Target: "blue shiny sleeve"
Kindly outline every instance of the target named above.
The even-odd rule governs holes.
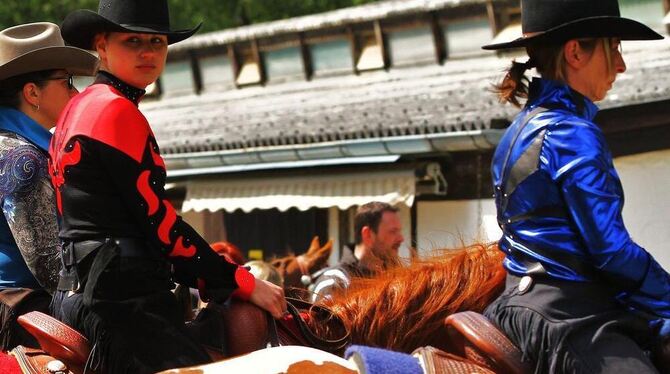
[[[621,299],[632,306],[666,318],[670,316],[670,277],[648,252],[633,241],[625,227],[621,213],[623,206],[623,192],[602,134],[596,126],[588,123],[574,124],[568,123],[560,126],[548,136],[550,145],[553,149],[555,177],[560,186],[571,217],[584,242],[594,266],[627,285],[627,293]]]

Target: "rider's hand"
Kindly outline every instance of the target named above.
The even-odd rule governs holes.
[[[249,299],[249,301],[272,314],[276,318],[280,318],[285,312],[287,308],[283,289],[275,284],[260,279],[256,279],[255,287]]]

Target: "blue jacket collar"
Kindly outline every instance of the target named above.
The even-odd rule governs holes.
[[[572,89],[566,84],[561,82],[539,78],[533,78],[529,90],[529,99],[526,106],[530,108],[539,106],[564,109],[574,113],[590,121],[593,120],[598,111],[598,107],[589,99]]]
[[[7,107],[0,107],[0,131],[8,131],[16,134],[22,137],[42,150],[48,153],[49,144],[52,134],[22,112],[18,110]]]

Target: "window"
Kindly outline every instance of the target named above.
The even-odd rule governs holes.
[[[283,78],[304,78],[304,73],[300,47],[291,47],[265,52],[263,54],[267,74],[270,81],[277,80]]]
[[[314,76],[333,74],[331,73],[352,72],[352,63],[351,48],[349,42],[345,40],[335,40],[311,45],[310,47],[314,72]]]
[[[447,53],[448,57],[482,53],[481,46],[490,42],[492,38],[492,31],[488,20],[484,18],[479,19],[473,19],[460,21],[451,21],[444,27],[445,39],[447,42]]]
[[[228,56],[222,55],[214,55],[200,58],[199,61],[204,90],[208,90],[220,88],[226,88],[233,87],[235,82],[233,75],[232,65]]]
[[[417,28],[406,30],[396,31],[388,33],[388,38],[390,49],[391,57],[393,65],[399,65],[423,61],[436,61],[436,55],[432,31],[428,28]]]
[[[161,79],[162,89],[164,94],[172,96],[173,95],[187,94],[194,93],[195,89],[195,85],[194,83],[190,60],[180,60],[182,61],[168,62],[166,65]]]

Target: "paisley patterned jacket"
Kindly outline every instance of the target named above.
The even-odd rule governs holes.
[[[0,202],[3,214],[0,218],[0,288],[18,287],[29,288],[44,288],[50,292],[55,290],[58,280],[58,274],[60,267],[60,242],[58,238],[58,225],[54,191],[49,179],[47,162],[48,154],[40,145],[43,141],[32,142],[24,137],[33,134],[29,132],[22,135],[6,130],[7,126],[0,128]],[[5,115],[8,111],[3,109],[0,118],[4,125],[7,121],[16,120],[24,127],[26,123],[34,127],[40,126],[18,111],[11,111],[9,115]],[[32,128],[38,132],[47,130]],[[45,138],[45,134],[40,134],[40,138]]]

